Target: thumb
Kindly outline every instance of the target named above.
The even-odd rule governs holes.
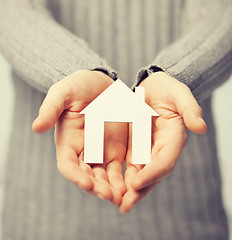
[[[58,82],[53,85],[50,88],[40,108],[38,117],[35,119],[32,125],[32,130],[37,133],[42,133],[47,131],[54,127],[58,119],[62,113],[64,111],[67,100],[67,92],[65,86],[60,82]]]
[[[176,94],[176,107],[178,111],[183,118],[185,124],[188,129],[195,133],[200,134],[204,134],[207,130],[207,126],[205,122],[202,117],[202,110],[201,108],[194,97],[190,89],[185,85],[184,84],[180,89],[178,89],[182,91]],[[184,88],[184,92],[182,88],[182,87]]]

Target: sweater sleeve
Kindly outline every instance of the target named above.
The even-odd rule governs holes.
[[[205,98],[209,97],[214,89],[228,79],[232,71],[232,5],[231,0],[223,0],[221,1],[207,1],[208,5],[201,9],[200,13],[203,13],[205,16],[197,18],[195,15],[195,24],[189,24],[190,21],[186,18],[184,20],[184,25],[185,29],[181,37],[160,52],[151,64],[147,67],[140,70],[137,76],[137,85],[154,70],[161,69],[170,75],[188,86],[191,90],[198,101],[204,100]],[[189,6],[189,11],[195,11]],[[188,16],[188,11],[186,15]]]
[[[3,54],[11,65],[15,72],[32,86],[43,92],[47,92],[48,88],[55,82],[76,71],[82,69],[87,69],[91,70],[96,69],[104,71],[113,79],[117,79],[117,74],[108,66],[104,60],[91,50],[83,40],[77,37],[59,24],[54,20],[45,7],[35,4],[29,0],[0,0],[0,48]]]

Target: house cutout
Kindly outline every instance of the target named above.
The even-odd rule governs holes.
[[[145,91],[143,87],[136,87],[134,92],[119,79],[112,84],[96,98],[85,108],[79,114],[85,114],[85,123],[84,156],[84,161],[87,163],[103,163],[104,135],[104,122],[132,122],[132,164],[147,164],[151,158],[151,138],[152,116],[159,116],[150,106],[145,103]]]

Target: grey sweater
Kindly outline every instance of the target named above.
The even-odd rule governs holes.
[[[3,240],[80,240],[99,239],[103,240],[130,239],[158,240],[197,239],[228,239],[227,223],[221,199],[221,186],[215,139],[215,133],[211,110],[211,94],[215,88],[226,80],[231,73],[232,51],[232,5],[230,0],[213,1],[185,0],[79,0],[0,0],[0,48],[12,67],[12,77],[15,88],[15,104],[13,124],[7,159],[3,232]],[[153,71],[151,66],[159,66],[172,76],[188,85],[203,108],[204,116],[208,126],[208,133],[202,136],[189,133],[188,143],[184,150],[173,174],[162,182],[149,196],[140,203],[127,215],[121,216],[115,207],[107,203],[82,193],[78,188],[64,179],[58,172],[56,164],[53,130],[43,135],[32,134],[31,124],[48,89],[53,83],[79,69],[102,69],[115,79],[118,72],[121,79],[131,86],[134,82],[138,83]]]

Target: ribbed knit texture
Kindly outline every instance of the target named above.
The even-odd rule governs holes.
[[[42,0],[35,1],[23,0],[1,0],[0,5],[0,48],[14,69],[13,77],[15,88],[15,106],[11,140],[10,141],[7,161],[3,235],[3,240],[88,240],[92,239],[107,240],[178,240],[200,240],[204,239],[217,240],[228,239],[228,232],[226,218],[222,204],[220,175],[218,166],[214,126],[212,118],[210,93],[227,78],[231,71],[231,15],[231,6],[226,4],[232,1],[219,1],[215,6],[214,1],[150,0]],[[170,74],[189,86],[197,98],[201,100],[204,116],[209,128],[208,133],[202,136],[189,133],[188,143],[184,150],[173,174],[162,182],[148,197],[143,200],[128,214],[124,216],[120,215],[117,209],[110,204],[85,194],[59,174],[56,165],[55,149],[52,130],[42,136],[32,133],[31,124],[36,116],[48,88],[55,82],[79,69],[105,69],[111,77],[116,77],[117,71],[121,79],[130,86],[134,84],[138,70],[142,68],[145,75],[149,65],[158,65]],[[142,80],[140,71],[137,81]]]

